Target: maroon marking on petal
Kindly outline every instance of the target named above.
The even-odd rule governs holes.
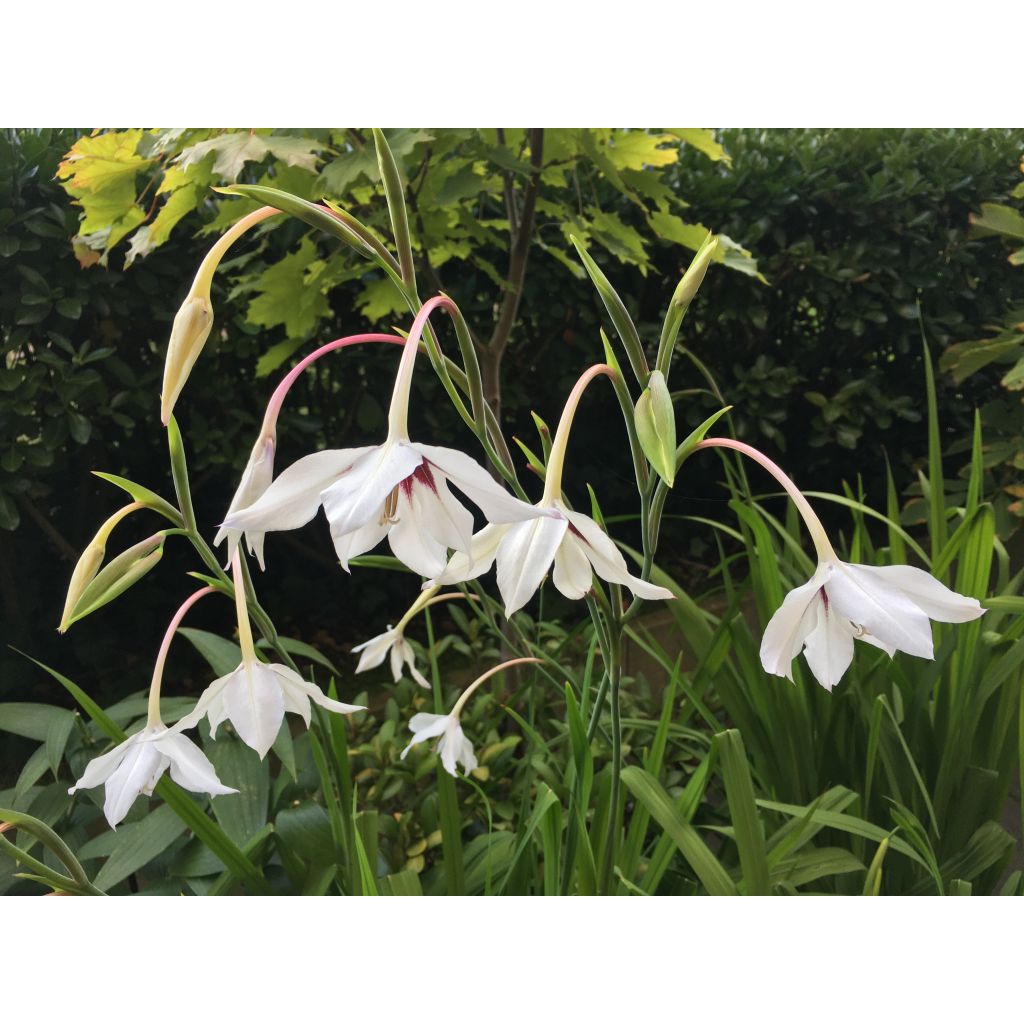
[[[826,614],[828,613],[829,609],[829,601],[827,593],[824,586],[822,586],[819,592],[821,596]]]
[[[430,463],[425,460],[410,475],[399,483],[407,499],[409,499],[415,484],[428,487],[436,496],[438,492],[435,480],[430,468]]]
[[[572,522],[567,520],[568,528],[569,532],[573,534],[576,538],[588,547],[593,547],[590,543]]]

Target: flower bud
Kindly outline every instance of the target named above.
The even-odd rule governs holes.
[[[58,631],[64,633],[72,621],[72,612],[81,599],[86,590],[96,577],[105,555],[106,544],[113,529],[120,521],[133,512],[143,507],[140,502],[133,502],[114,513],[105,521],[84,551],[75,567],[69,585],[62,617]]]
[[[635,412],[635,421],[637,436],[643,451],[653,467],[669,487],[673,485],[676,466],[676,437],[675,414],[670,393],[663,374],[656,369],[650,374],[648,385],[636,403]]]
[[[162,558],[165,534],[158,533],[134,545],[114,558],[85,588],[71,609],[65,612],[65,618],[62,622],[62,631],[75,622],[97,610],[123,593],[149,572]]]
[[[718,241],[714,234],[709,234],[698,250],[676,289],[671,302],[672,307],[683,311],[689,305],[699,288],[717,248]]]
[[[210,334],[213,324],[213,312],[208,282],[204,290],[190,292],[175,317],[166,356],[161,397],[161,419],[164,425],[168,423],[175,403],[188,378],[190,373]]]

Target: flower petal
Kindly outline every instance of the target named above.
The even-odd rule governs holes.
[[[450,716],[424,713],[420,712],[413,716],[410,721],[409,726],[414,733],[413,737],[400,755],[403,760],[413,746],[430,738],[441,735],[447,727]]]
[[[390,627],[386,632],[352,648],[350,653],[360,653],[360,659],[354,672],[358,673],[369,670],[381,665],[392,649],[397,640],[397,633]]]
[[[805,642],[804,654],[814,676],[825,689],[830,691],[839,681],[853,660],[854,648],[853,636],[854,630],[850,623],[824,602],[819,600],[813,603],[814,625]]]
[[[626,585],[637,597],[647,599],[674,599],[672,592],[629,573],[624,557],[611,539],[593,519],[583,514],[569,510],[557,502],[556,506],[568,519],[585,554],[598,576],[610,582]]]
[[[843,563],[838,563],[826,586],[826,594],[838,612],[855,624],[863,627],[881,641],[909,654],[929,659],[933,659],[933,645],[931,627],[928,617],[911,599],[869,567]]]
[[[393,553],[401,562],[420,575],[429,578],[439,575],[444,569],[448,555],[448,546],[437,534],[448,535],[451,525],[441,504],[418,488],[407,494],[404,485],[397,505],[397,519],[389,528],[388,541]],[[463,508],[470,520],[469,527],[471,532],[472,518]]]
[[[382,521],[378,518],[351,532],[341,535],[336,535],[332,528],[332,538],[337,556],[342,567],[346,572],[350,572],[349,564],[350,560],[371,550],[384,538],[388,531],[389,525],[386,521]]]
[[[572,600],[582,599],[590,590],[593,583],[593,572],[591,564],[579,543],[571,533],[567,531],[555,554],[552,580],[555,586],[563,595]]]
[[[456,551],[451,557],[442,573],[426,585],[449,585],[477,578],[487,572],[493,565],[499,545],[509,527],[504,524],[489,524],[472,537],[468,554],[463,551]]]
[[[316,685],[304,679],[297,673],[286,666],[280,665],[272,666],[285,694],[291,693],[305,701],[307,708],[304,716],[307,726],[310,719],[308,705],[310,700],[330,711],[341,714],[351,714],[359,711],[366,710],[365,706],[350,705],[330,698]]]
[[[137,742],[129,747],[122,761],[106,781],[104,811],[108,822],[113,829],[124,819],[135,800],[154,781],[153,777],[160,765],[161,755],[146,734],[147,730],[137,736]]]
[[[539,587],[552,562],[569,524],[563,517],[535,519],[510,526],[501,541],[496,554],[498,587],[505,605],[506,616],[510,616],[526,604]]]
[[[193,710],[179,720],[173,727],[173,731],[182,732],[197,725],[205,715],[210,714],[211,736],[218,723],[226,716],[221,715],[215,724],[212,708],[215,702],[220,705],[219,699],[225,687],[244,666],[240,665],[237,669],[225,676],[218,678],[206,688],[200,696]]]
[[[421,455],[410,445],[398,441],[371,449],[353,464],[350,470],[322,492],[321,497],[325,512],[331,524],[332,535],[340,537],[380,518],[385,501],[392,490],[402,481],[412,474],[422,461]]]
[[[411,645],[403,639],[401,642],[400,654],[416,684],[425,689],[431,689],[431,685],[424,675],[420,672],[415,663],[415,656]],[[395,650],[399,650],[397,644]]]
[[[275,445],[274,438],[261,436],[257,441],[250,456],[228,510],[227,516],[250,506],[264,494],[273,480]],[[221,526],[214,539],[214,546],[218,545],[226,538],[228,542],[228,563],[233,556],[242,532]],[[246,538],[250,552],[256,556],[261,568],[265,568],[263,558],[263,546],[264,536],[262,532],[255,531],[248,534]]]
[[[200,748],[187,736],[170,733],[152,742],[159,751],[170,759],[170,775],[173,780],[190,791],[215,795],[225,795],[239,791],[221,783],[212,764]]]
[[[255,662],[243,662],[224,690],[224,704],[228,717],[241,739],[258,753],[261,759],[265,757],[276,738],[285,714],[282,690],[276,674],[270,666]]]
[[[254,530],[262,532],[296,529],[308,523],[315,515],[321,503],[321,493],[340,477],[349,472],[353,465],[376,448],[357,448],[341,450],[325,450],[303,457],[284,470],[255,503],[248,507],[228,515],[222,526],[229,529]]]
[[[93,759],[88,763],[80,779],[68,790],[68,794],[73,794],[79,789],[86,789],[93,788],[105,782],[118,767],[125,755],[129,746],[139,742],[142,734],[136,733],[120,743],[107,753]]]
[[[792,681],[792,661],[800,651],[808,634],[814,627],[815,620],[812,605],[815,601],[821,603],[820,592],[822,587],[831,576],[833,571],[832,563],[821,563],[812,577],[807,583],[789,592],[766,626],[760,648],[760,658],[765,671],[788,678]]]
[[[482,466],[467,454],[451,448],[418,444],[413,447],[480,508],[490,523],[513,523],[547,515],[545,511],[521,501],[498,484]]]
[[[926,615],[931,619],[942,622],[961,622],[970,621],[983,615],[985,610],[976,599],[964,596],[948,588],[930,574],[919,568],[903,565],[875,567],[862,565],[858,567],[862,573],[873,575],[884,585],[897,588]]]

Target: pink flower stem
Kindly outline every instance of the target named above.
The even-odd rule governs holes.
[[[351,345],[365,343],[388,343],[405,346],[407,340],[396,335],[370,333],[349,336],[328,342],[305,357],[285,376],[274,391],[268,404],[263,423],[261,437],[276,438],[276,424],[283,403],[290,389],[298,378],[309,366],[328,353]]]
[[[208,586],[197,591],[185,600],[173,617],[162,640],[155,664],[149,692],[148,707],[147,728],[157,728],[163,725],[159,707],[163,671],[171,642],[184,616],[197,601],[208,594],[215,592],[215,588]]]
[[[408,336],[396,376],[389,414],[389,440],[407,439],[408,433],[407,419],[413,369],[421,334],[431,313],[438,308],[443,308],[452,313],[457,312],[457,306],[448,296],[440,295],[430,299],[422,305],[414,320]]]
[[[819,562],[839,560],[828,538],[823,525],[806,498],[787,474],[774,462],[758,450],[744,443],[726,438],[709,438],[698,443],[694,450],[716,447],[731,449],[747,456],[759,464],[775,478],[794,502],[806,525],[815,547]]]
[[[586,388],[595,377],[602,375],[614,378],[617,372],[608,364],[595,364],[585,371],[580,377],[566,400],[552,444],[545,476],[545,487],[541,503],[549,502],[560,496],[565,454],[572,424],[579,403]]]
[[[518,658],[503,663],[489,669],[470,684],[461,695],[450,713],[450,717],[457,719],[469,698],[483,683],[497,673],[517,665],[529,663],[540,663],[543,659],[535,658]]]

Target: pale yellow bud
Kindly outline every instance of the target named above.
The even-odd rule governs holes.
[[[214,320],[208,285],[203,293],[190,292],[175,317],[166,356],[161,397],[161,419],[164,426],[168,423],[175,403],[211,332]]]
[[[704,278],[709,265],[717,249],[718,240],[710,234],[696,254],[676,289],[672,299],[672,306],[678,309],[685,309],[690,303],[696,294]]]
[[[676,467],[676,435],[675,412],[664,375],[656,369],[650,374],[648,385],[636,403],[635,412],[635,428],[643,451],[653,467],[669,487],[673,485]]]

